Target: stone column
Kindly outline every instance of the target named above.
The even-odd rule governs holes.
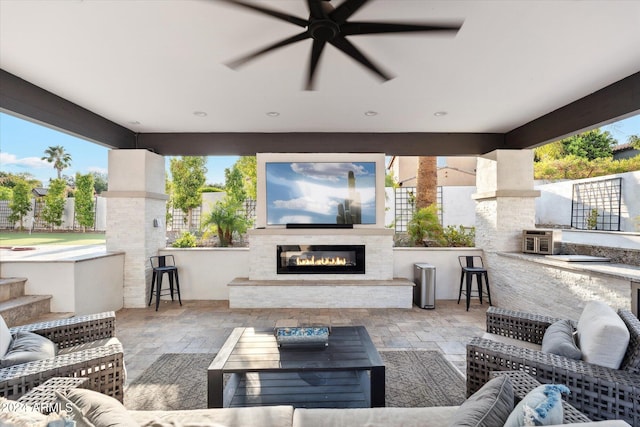
[[[514,284],[523,281],[523,271],[511,271],[510,267],[506,266],[505,259],[496,254],[503,252],[521,252],[522,230],[535,228],[535,198],[540,196],[540,192],[533,189],[533,150],[497,150],[477,159],[476,192],[472,197],[476,200],[476,246],[483,250],[485,264],[488,268],[492,301],[493,306],[512,307],[514,301],[519,299],[519,292],[513,289]]]
[[[472,196],[476,201],[476,246],[483,249],[485,253],[494,252],[520,251],[522,230],[535,228],[535,198],[540,196],[540,192],[533,188],[533,150],[497,150],[478,158],[476,181],[476,193]]]
[[[151,271],[149,257],[157,254],[158,250],[166,246],[166,230],[165,217],[167,196],[165,192],[165,164],[164,157],[145,150],[110,150],[108,160],[108,192],[103,193],[107,199],[106,247],[108,251],[125,251],[124,280],[124,307],[143,307],[147,305]]]

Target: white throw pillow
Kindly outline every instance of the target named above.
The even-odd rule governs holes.
[[[611,307],[601,301],[591,301],[585,307],[579,319],[577,326],[579,345],[584,361],[590,363],[618,370],[625,354],[630,338],[629,332],[624,322]]]
[[[8,327],[5,322],[1,315],[0,317],[0,358],[4,357],[11,343],[12,337]]]

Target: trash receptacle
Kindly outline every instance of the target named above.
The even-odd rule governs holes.
[[[414,282],[416,286],[414,288],[414,303],[419,307],[425,309],[435,309],[436,270],[434,265],[423,263],[419,263],[414,265]]]

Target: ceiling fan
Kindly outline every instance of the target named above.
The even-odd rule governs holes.
[[[335,47],[365,67],[385,81],[392,78],[346,38],[352,35],[415,32],[440,32],[457,33],[462,26],[462,22],[452,23],[434,24],[348,21],[350,17],[370,0],[345,0],[339,6],[335,7],[327,0],[306,0],[310,15],[308,19],[304,19],[285,13],[241,0],[222,0],[228,3],[253,10],[258,12],[293,24],[306,29],[302,33],[283,39],[247,55],[228,63],[228,66],[234,69],[258,57],[282,47],[307,39],[313,39],[312,47],[305,90],[312,90],[320,57],[327,43]]]

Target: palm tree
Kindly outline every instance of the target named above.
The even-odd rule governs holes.
[[[71,164],[71,155],[65,151],[64,147],[60,146],[49,146],[45,151],[46,156],[42,157],[42,160],[45,160],[50,163],[53,163],[53,167],[57,170],[57,178],[60,179],[62,170],[70,166]]]
[[[416,211],[437,203],[437,157],[433,156],[421,156],[418,161],[418,165],[416,191]]]

